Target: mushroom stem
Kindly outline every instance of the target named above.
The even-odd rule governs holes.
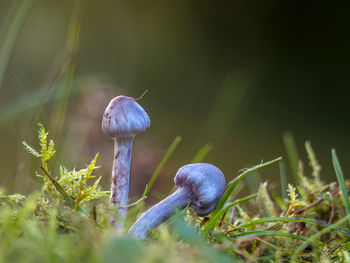
[[[124,137],[114,137],[114,157],[112,174],[111,179],[111,188],[110,201],[112,206],[119,207],[118,213],[121,218],[125,217],[127,212],[127,205],[129,190],[129,185],[130,169],[132,148],[134,136],[128,136]],[[111,217],[111,223],[115,223],[115,219]]]
[[[129,230],[128,233],[130,235],[140,239],[146,238],[147,234],[149,230],[156,227],[174,214],[176,206],[181,209],[185,208],[189,201],[196,197],[194,193],[190,189],[184,188],[178,188],[175,192],[142,214],[140,218],[135,222]]]

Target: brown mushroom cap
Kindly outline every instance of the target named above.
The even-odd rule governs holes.
[[[195,194],[196,198],[191,200],[191,206],[196,212],[200,216],[204,216],[210,213],[214,209],[224,192],[225,188],[225,178],[222,172],[216,166],[206,163],[196,163],[194,164],[189,164],[184,166],[179,169],[174,179],[175,184],[179,188],[187,188]]]
[[[102,123],[102,130],[107,136],[114,137],[132,136],[138,133],[144,132],[150,125],[150,119],[148,115],[145,111],[132,97],[122,96],[118,96],[111,100],[104,113]]]

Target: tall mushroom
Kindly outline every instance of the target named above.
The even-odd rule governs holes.
[[[111,190],[110,201],[112,205],[119,208],[118,213],[121,217],[125,217],[127,210],[126,206],[128,201],[129,187],[130,168],[133,140],[136,134],[143,132],[150,126],[150,118],[143,108],[133,98],[125,96],[118,96],[111,100],[105,111],[102,121],[102,130],[106,136],[113,137],[114,143],[114,157],[112,174],[111,179]],[[115,223],[115,219],[111,218],[112,223]]]
[[[157,204],[141,215],[141,216],[133,225],[128,232],[131,236],[138,238],[145,238],[149,230],[159,225],[172,215],[174,214],[174,210],[177,206],[181,209],[185,208],[190,201],[190,205],[199,216],[204,216],[210,213],[215,207],[223,194],[225,187],[225,178],[223,174],[216,166],[206,163],[187,164],[179,169],[174,179],[177,190],[172,194]]]

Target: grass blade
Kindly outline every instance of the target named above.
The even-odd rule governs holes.
[[[287,154],[290,166],[294,177],[295,183],[297,185],[299,185],[299,177],[301,176],[299,170],[299,158],[297,149],[293,135],[289,132],[287,132],[283,134],[283,140],[284,144]]]
[[[48,87],[49,86],[45,86],[45,87],[32,90],[26,92],[18,96],[5,104],[1,105],[0,110],[0,125],[6,122],[14,119],[24,114],[28,114],[33,112],[42,107],[53,104],[53,103],[57,102],[56,98],[55,93],[44,99],[44,95]],[[79,78],[74,81],[74,87],[71,91],[66,97],[60,99],[67,100],[75,97],[82,96],[78,88],[80,84],[84,82],[84,78]],[[57,83],[52,85],[58,85]],[[35,100],[32,98],[37,98]]]
[[[282,200],[284,200],[286,199],[288,195],[287,194],[287,176],[286,172],[285,161],[283,160],[282,159],[279,163],[280,174],[281,188],[282,196]]]
[[[232,71],[227,74],[223,80],[222,86],[218,90],[216,98],[214,98],[213,103],[207,116],[207,120],[204,129],[207,134],[209,134],[216,139],[226,136],[229,132],[236,117],[241,107],[245,97],[250,87],[251,83],[251,77],[249,77],[245,74],[241,74],[235,71]]]
[[[178,145],[181,141],[182,140],[181,136],[176,136],[176,137],[171,144],[167,150],[158,166],[147,184],[144,192],[142,196],[142,198],[143,198],[148,195],[148,194],[159,174],[168,160],[171,156]]]
[[[68,204],[74,209],[76,208],[77,211],[81,212],[85,215],[89,216],[89,213],[83,209],[79,206],[76,207],[75,202],[72,197],[68,194],[56,180],[42,167],[41,168],[52,183],[56,189],[61,195]]]
[[[350,209],[349,198],[345,183],[344,177],[338,158],[335,149],[332,149],[331,154],[332,152],[332,160],[335,172],[341,189],[344,201],[345,208],[348,219],[348,228],[350,228]]]
[[[68,101],[64,99],[70,94],[73,86],[73,78],[75,71],[76,59],[77,55],[80,36],[82,19],[83,15],[84,0],[75,0],[73,3],[72,13],[69,25],[66,43],[64,54],[65,59],[61,68],[58,82],[59,86],[58,90],[56,94],[57,97],[51,115],[51,121],[50,125],[52,130],[57,134],[61,131],[66,115],[68,105]]]
[[[209,143],[205,144],[203,147],[202,146],[196,154],[192,161],[192,163],[197,163],[202,161],[208,153],[212,150],[213,146],[211,143]]]
[[[226,202],[235,188],[242,179],[249,174],[260,169],[268,166],[275,163],[283,159],[280,157],[277,158],[271,161],[257,165],[246,170],[232,181],[231,182],[223,195],[215,209],[214,208],[213,214],[215,214],[223,208]]]
[[[2,42],[0,48],[0,89],[1,89],[4,78],[9,60],[13,50],[20,31],[33,5],[34,0],[21,0],[23,1],[18,1],[12,9],[10,14],[8,18],[7,24],[2,31],[3,35],[1,37]]]
[[[73,199],[67,193],[55,179],[48,173],[44,167],[41,167],[45,174],[49,179],[55,187],[57,191],[61,194],[65,201],[73,208],[75,208],[75,203]]]
[[[327,246],[327,245],[319,241],[312,240],[303,236],[291,234],[292,233],[277,231],[263,231],[257,230],[259,231],[248,231],[243,233],[239,233],[235,234],[235,236],[229,239],[236,240],[240,238],[244,238],[258,236],[278,236],[291,238],[303,241],[314,244],[320,246]]]
[[[269,217],[267,218],[263,218],[251,221],[237,226],[237,228],[245,228],[249,226],[260,224],[268,222],[301,222],[313,225],[317,225],[320,226],[339,231],[346,235],[350,238],[350,232],[342,228],[326,222],[320,220],[305,218],[294,218],[274,217]]]
[[[203,230],[202,231],[202,236],[206,236],[209,231],[214,228],[214,226],[219,219],[231,208],[234,206],[242,203],[256,197],[257,195],[258,194],[255,194],[248,196],[239,200],[235,201],[232,203],[223,208],[218,212],[210,217],[210,218],[204,226]]]

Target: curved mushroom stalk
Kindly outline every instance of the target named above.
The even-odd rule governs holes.
[[[191,199],[195,198],[194,193],[185,189],[178,189],[178,190],[151,208],[146,212],[141,215],[141,216],[133,225],[129,230],[128,233],[133,235],[134,237],[142,239],[142,238],[146,238],[148,231],[156,227],[173,215],[176,207],[178,207],[181,209],[185,208]]]
[[[127,210],[127,205],[129,190],[129,183],[131,159],[133,140],[136,134],[143,132],[150,126],[150,119],[148,115],[140,105],[133,98],[125,96],[118,96],[111,100],[105,111],[102,121],[102,129],[105,134],[114,139],[114,157],[112,174],[111,179],[111,189],[110,202],[113,207],[120,207],[118,213],[121,218],[125,218]],[[111,217],[111,223],[115,224],[115,219],[114,217]],[[116,224],[117,228],[122,228],[122,223]]]
[[[204,216],[210,213],[214,208],[223,194],[225,187],[225,179],[223,173],[218,168],[213,165],[205,163],[199,163],[186,165],[179,169],[174,179],[176,185],[178,189],[172,194],[157,204],[141,215],[141,216],[133,225],[128,232],[131,236],[142,239],[147,237],[148,232],[159,225],[174,214],[174,209],[178,207],[183,210],[190,201],[190,206],[194,209],[199,216]]]

